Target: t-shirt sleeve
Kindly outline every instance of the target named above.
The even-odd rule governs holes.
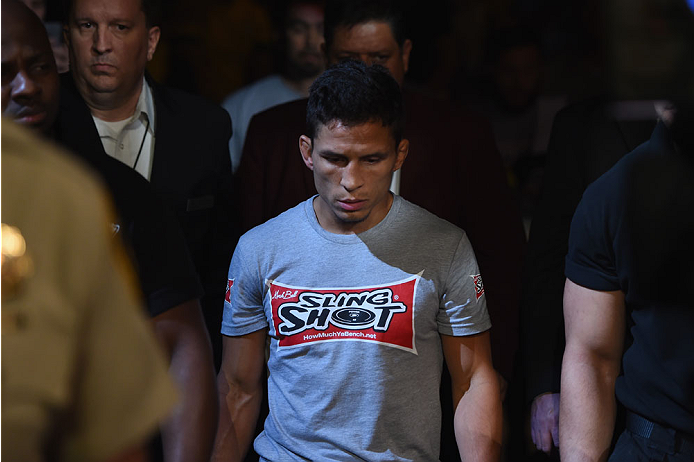
[[[257,260],[248,257],[246,250],[249,240],[242,237],[235,251],[230,264],[224,306],[221,333],[228,336],[238,336],[248,334],[267,327],[268,323],[264,310],[263,297],[265,290],[265,283],[259,272]]]
[[[593,290],[606,291],[620,290],[620,285],[615,263],[615,254],[613,248],[613,235],[615,226],[619,226],[619,210],[610,210],[610,195],[602,186],[610,182],[601,180],[589,187],[579,204],[572,220],[570,232],[568,253],[566,259],[565,273],[567,278],[579,285]]]
[[[142,211],[132,225],[132,240],[142,287],[147,303],[147,309],[150,316],[154,317],[190,300],[202,298],[204,292],[181,229],[172,212],[166,208],[164,204],[152,197],[142,197]]]
[[[482,279],[472,247],[466,235],[464,233],[459,242],[450,266],[441,300],[437,319],[438,329],[441,334],[457,336],[466,336],[483,332],[491,328],[491,324],[486,305],[486,300]]]

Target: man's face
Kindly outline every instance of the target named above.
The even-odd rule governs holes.
[[[331,49],[327,51],[329,64],[333,64],[346,59],[360,60],[370,65],[378,64],[387,68],[398,83],[402,86],[404,80],[404,76],[407,71],[412,44],[410,40],[405,40],[401,48],[394,38],[390,25],[386,22],[378,21],[370,21],[358,24],[350,28],[344,27],[336,27],[334,34]]]
[[[504,104],[511,110],[524,110],[534,99],[539,89],[541,68],[541,57],[539,49],[532,45],[525,45],[511,48],[502,53],[496,66],[495,77],[497,90]]]
[[[389,191],[393,172],[399,169],[407,155],[409,144],[407,140],[402,140],[396,147],[390,127],[385,127],[379,122],[371,122],[355,126],[346,126],[339,122],[335,122],[328,125],[321,126],[313,141],[305,135],[300,138],[300,148],[305,164],[313,171],[315,184],[319,196],[313,204],[320,225],[328,231],[340,234],[360,233],[369,229],[377,224],[386,216],[392,203],[392,196]]]
[[[316,76],[324,69],[324,60],[321,48],[324,42],[323,31],[323,11],[320,6],[308,3],[296,3],[290,9],[288,13],[286,33],[287,43],[287,57],[292,72],[299,74],[300,78]]]
[[[59,93],[59,84],[57,71],[50,44],[40,21],[24,20],[28,15],[16,15],[3,11],[1,55],[2,65],[2,111],[4,115],[13,119],[17,122],[40,130],[46,134],[52,126],[58,111]]]
[[[152,57],[159,39],[159,27],[147,28],[145,15],[141,8],[141,0],[75,0],[66,33],[66,37],[70,51],[70,66],[81,94],[97,96],[111,94],[117,104],[130,97],[139,90],[146,64]]]

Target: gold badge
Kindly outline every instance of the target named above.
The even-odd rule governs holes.
[[[2,223],[2,297],[3,303],[7,300],[17,295],[21,290],[22,284],[31,274],[33,270],[33,263],[27,252],[26,242],[20,230],[12,226]],[[19,327],[19,313],[14,313],[2,306],[2,332],[3,334],[17,330]]]

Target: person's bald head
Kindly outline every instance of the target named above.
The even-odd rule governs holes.
[[[58,112],[59,84],[57,70],[50,43],[44,26],[40,20],[25,4],[18,0],[3,0],[1,4],[2,12],[1,18],[2,24],[1,56],[2,62],[2,114],[20,123],[40,130],[45,133],[49,132]]]

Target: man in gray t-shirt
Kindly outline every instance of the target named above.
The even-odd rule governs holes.
[[[461,455],[483,461],[498,458],[501,435],[501,408],[497,379],[490,360],[489,321],[482,282],[472,248],[463,230],[389,192],[392,174],[402,166],[410,145],[402,138],[402,105],[399,86],[384,68],[349,61],[334,66],[317,79],[311,88],[307,111],[308,134],[300,137],[299,148],[306,164],[313,172],[318,195],[246,233],[240,240],[230,266],[222,330],[224,337],[224,355],[218,380],[221,410],[214,460],[241,460],[250,446],[262,396],[262,376],[266,335],[270,337],[268,396],[270,413],[253,447],[264,461],[297,460],[438,461],[441,411],[438,393],[444,356],[452,377],[456,437]]]

